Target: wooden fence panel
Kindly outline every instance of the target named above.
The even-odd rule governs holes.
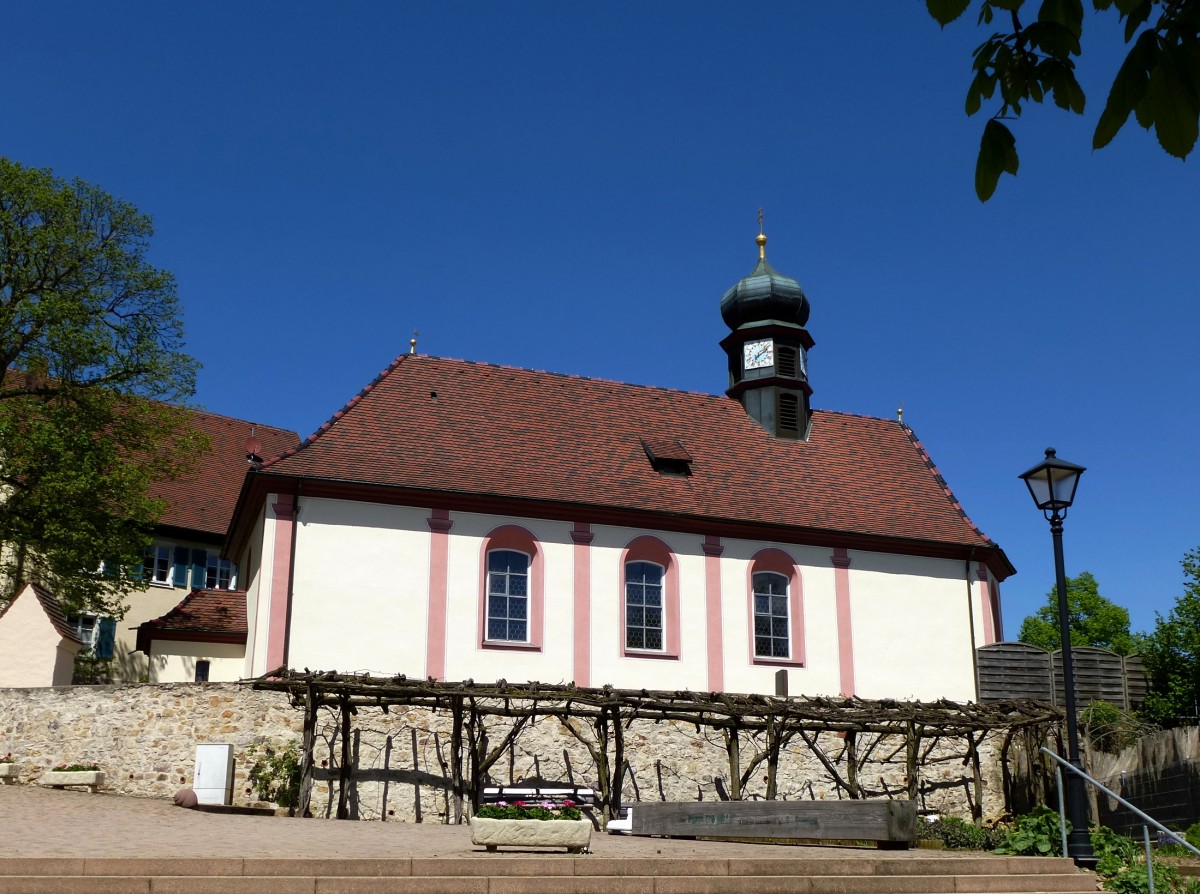
[[[1073,647],[1076,702],[1080,710],[1092,701],[1103,700],[1123,708],[1127,708],[1122,657],[1107,650],[1091,647]],[[1061,650],[1053,653],[1054,679],[1054,704],[1065,707],[1065,693]]]
[[[1050,679],[1051,657],[1049,653],[1035,646],[1017,642],[1000,642],[981,647],[977,652],[979,698],[982,702],[1025,698],[1036,699],[1049,702],[1052,698]]]

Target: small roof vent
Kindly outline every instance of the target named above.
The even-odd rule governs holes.
[[[691,475],[691,464],[694,459],[677,439],[667,438],[644,438],[640,440],[653,469],[661,474],[687,477]]]

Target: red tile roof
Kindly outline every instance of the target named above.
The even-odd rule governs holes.
[[[190,593],[168,613],[158,618],[144,622],[138,627],[137,649],[145,652],[150,640],[159,639],[218,641],[244,643],[248,633],[245,591],[234,591],[210,589],[197,589]]]
[[[925,544],[916,554],[968,555],[972,549],[1004,578],[1013,569],[997,546],[970,522],[912,432],[900,422],[835,412],[815,411],[809,441],[777,439],[758,426],[735,400],[723,397],[419,355],[402,355],[310,438],[264,465],[259,482],[284,476],[410,490],[433,495],[466,495],[657,515],[646,527],[671,528],[671,518],[760,527],[773,538],[812,542],[815,533],[848,535],[853,543],[888,539],[891,551],[908,551],[899,541]],[[691,476],[664,475],[654,470],[643,445],[675,442],[690,459]]]
[[[212,450],[199,460],[196,472],[185,478],[162,480],[152,485],[151,495],[167,500],[167,506],[159,524],[217,535],[225,534],[248,468],[245,444],[252,430],[263,445],[260,455],[273,456],[299,443],[299,437],[295,432],[193,409],[191,413],[193,425],[210,437]]]
[[[47,588],[37,582],[31,582],[17,588],[16,594],[10,602],[0,610],[0,616],[4,615],[7,611],[27,589],[32,590],[55,629],[63,637],[77,643],[83,643],[76,631],[75,626],[68,621],[60,606],[56,596]]]

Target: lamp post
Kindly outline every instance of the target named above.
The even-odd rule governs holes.
[[[1086,468],[1057,458],[1054,448],[1048,448],[1043,461],[1020,476],[1025,482],[1035,503],[1050,523],[1054,552],[1068,740],[1068,762],[1076,768],[1083,769],[1080,757],[1075,695],[1073,658],[1070,639],[1069,611],[1062,542],[1063,523],[1068,508],[1072,505],[1079,479]],[[1094,866],[1097,859],[1093,853],[1088,829],[1086,797],[1083,777],[1067,772],[1065,782],[1066,813],[1072,827],[1067,843],[1068,854],[1077,865]]]

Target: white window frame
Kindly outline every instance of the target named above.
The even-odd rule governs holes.
[[[499,547],[487,551],[487,566],[485,570],[485,641],[492,643],[530,643],[532,600],[530,590],[532,583],[532,569],[533,557],[524,551],[505,547]],[[515,576],[511,571],[493,572],[491,568],[491,556],[497,553],[508,553],[523,556],[525,560],[525,572],[522,576],[525,581],[525,593],[523,597],[525,602],[525,637],[520,639],[508,636],[500,638],[491,635],[491,626],[493,618],[491,610],[492,584],[492,575],[503,573],[508,580]],[[520,620],[507,615],[496,620],[505,622],[506,629],[511,622]],[[506,592],[493,595],[502,596],[509,600],[523,598],[508,593],[506,587]]]
[[[667,570],[662,564],[644,559],[633,559],[625,562],[624,577],[624,593],[623,602],[625,614],[624,627],[625,650],[629,652],[662,652],[666,651],[667,635]],[[638,581],[631,581],[629,577],[629,568],[636,565],[643,565],[658,569],[659,577],[657,584],[648,584],[644,577]],[[630,604],[630,585],[642,589],[642,599],[645,600],[645,591],[647,587],[656,587],[658,591],[658,602],[657,607],[644,602],[637,604]],[[656,647],[645,645],[646,634],[656,629],[661,643]],[[630,645],[630,630],[641,630],[643,637],[643,646]],[[630,624],[630,611],[639,609],[643,610],[643,623],[639,625]],[[658,612],[658,625],[654,626],[646,623],[645,618],[647,610]]]
[[[174,559],[174,545],[157,542],[147,549],[143,561],[143,581],[154,586],[173,587]],[[163,577],[159,577],[159,571],[163,571]]]
[[[204,589],[237,590],[237,564],[229,560],[221,559],[218,553],[212,550],[207,550]],[[229,572],[229,578],[226,586],[220,586],[220,573],[223,567],[227,567]],[[211,575],[215,577],[216,585],[210,586],[208,582]]]
[[[792,609],[790,600],[792,583],[788,576],[775,571],[756,571],[752,576],[752,619],[755,627],[752,633],[754,641],[754,655],[755,659],[790,661],[792,656]],[[758,649],[759,634],[757,628],[759,618],[765,619],[771,628],[764,636],[772,647],[770,652],[766,654],[760,653]],[[765,592],[760,593],[758,586],[759,579],[768,577],[783,580],[783,593]],[[782,617],[786,624],[786,629],[782,637],[774,632],[774,622],[780,615],[774,611],[774,601],[783,598],[785,612]],[[782,641],[786,649],[786,655],[774,655],[774,645],[776,641]],[[757,601],[760,595],[766,598],[768,611],[764,613],[758,611]]]

